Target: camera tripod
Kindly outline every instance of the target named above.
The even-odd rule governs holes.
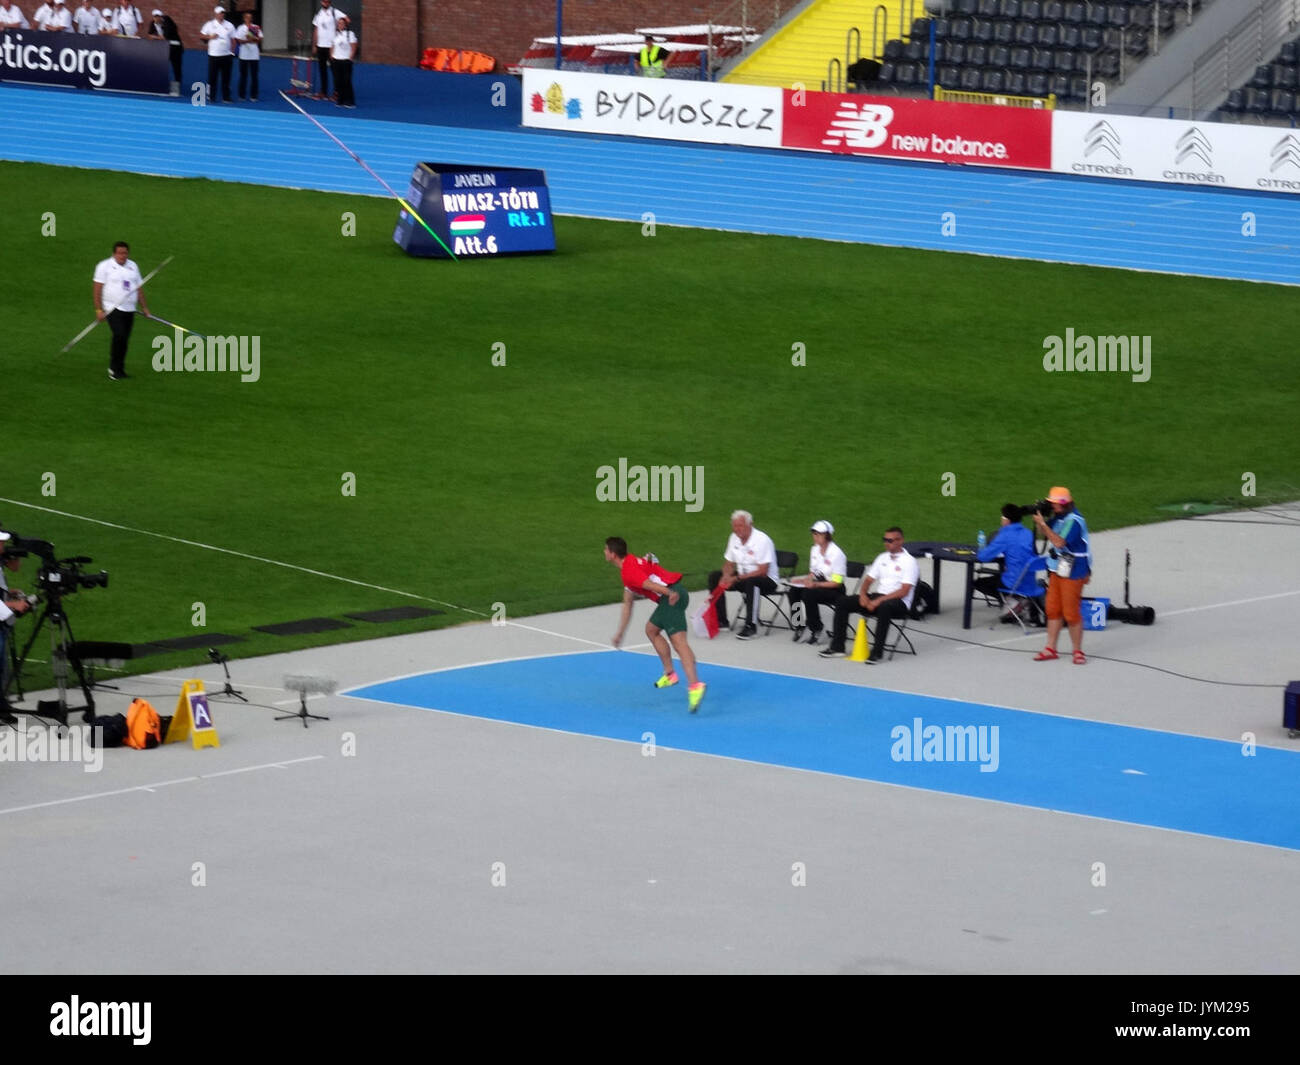
[[[16,664],[15,675],[21,695],[21,675],[31,650],[42,629],[49,623],[51,651],[50,661],[58,696],[56,700],[39,700],[34,715],[52,718],[66,726],[69,710],[67,699],[69,665],[75,674],[86,701],[82,719],[89,724],[94,716],[94,701],[79,659],[70,653],[70,648],[75,641],[69,620],[63,609],[60,597],[55,593],[48,598]]]

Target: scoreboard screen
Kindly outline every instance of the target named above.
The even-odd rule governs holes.
[[[534,169],[498,168],[424,162],[417,164],[405,199],[457,258],[475,258],[555,251],[555,241],[548,190],[544,171]],[[393,238],[410,256],[447,258],[447,253],[411,213],[401,208]]]

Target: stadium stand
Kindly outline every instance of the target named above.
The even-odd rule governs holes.
[[[1222,107],[1223,112],[1242,118],[1282,121],[1295,125],[1300,112],[1297,108],[1300,59],[1300,39],[1293,39],[1283,44],[1276,58],[1270,62],[1258,65],[1249,80],[1230,91]]]

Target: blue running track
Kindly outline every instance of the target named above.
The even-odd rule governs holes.
[[[457,128],[348,117],[332,107],[315,105],[325,124],[400,192],[405,189],[414,163],[422,160],[543,168],[547,173],[556,213],[638,221],[649,211],[662,224],[775,234],[1290,284],[1300,283],[1300,197],[842,157],[540,132]],[[0,155],[7,159],[362,194],[383,194],[376,182],[287,103],[194,107],[173,101],[5,86],[0,87]],[[940,234],[945,211],[956,217],[956,236]],[[1254,214],[1257,236],[1242,235],[1245,213]]]
[[[653,656],[603,651],[512,661],[433,672],[351,690],[353,697],[643,744],[647,732],[658,746],[1222,838],[1300,850],[1300,822],[1286,806],[1300,767],[1300,753],[1262,747],[1249,757],[1236,743],[713,665],[708,667],[709,692],[698,715],[687,714],[684,685],[659,691],[650,683],[660,668]],[[983,728],[984,747],[966,751],[966,760],[926,760],[924,743],[903,740],[902,727],[924,739],[929,726]],[[895,760],[904,753],[921,755],[921,760]]]

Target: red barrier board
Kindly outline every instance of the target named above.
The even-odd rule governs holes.
[[[1052,112],[1042,109],[784,90],[782,146],[787,148],[980,165],[1049,170],[1052,165]]]

